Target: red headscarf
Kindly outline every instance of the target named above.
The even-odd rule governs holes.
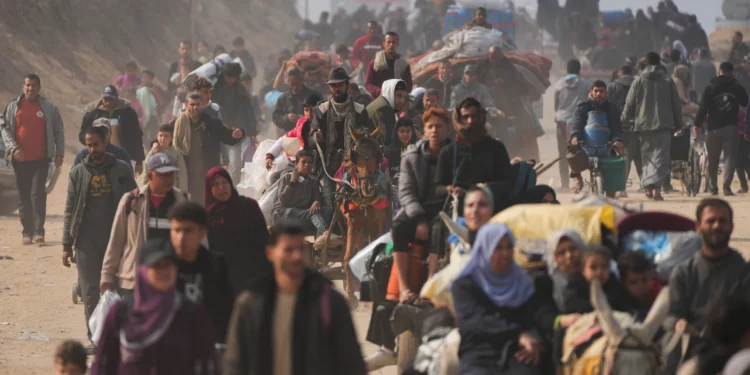
[[[241,197],[236,189],[230,176],[227,170],[221,167],[214,167],[207,172],[205,183],[205,206],[208,213],[210,227],[241,227],[246,225],[250,219],[246,214],[246,206],[242,200],[247,198]],[[220,176],[223,177],[230,183],[232,191],[231,196],[228,201],[222,202],[213,196],[212,189],[215,179]]]

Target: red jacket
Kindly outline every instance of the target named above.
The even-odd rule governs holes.
[[[399,78],[406,82],[407,88],[407,92],[411,93],[413,84],[411,70],[409,64],[399,77],[394,77],[392,72],[389,70],[375,71],[374,66],[374,61],[371,61],[367,67],[365,87],[372,97],[374,99],[380,96],[383,82],[389,79]]]
[[[356,40],[354,44],[351,59],[354,69],[362,62],[364,66],[368,66],[375,56],[377,52],[381,51],[383,48],[380,42],[381,38],[377,37],[372,42],[369,35],[364,35]]]

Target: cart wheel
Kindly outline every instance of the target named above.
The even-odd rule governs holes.
[[[72,288],[72,300],[73,304],[77,304],[79,300],[80,292],[80,285],[79,287],[78,283],[73,283]]]
[[[406,331],[397,337],[397,374],[403,374],[404,368],[411,360],[415,358],[420,344],[418,338],[413,335],[411,331]]]

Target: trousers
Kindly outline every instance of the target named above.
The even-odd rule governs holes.
[[[45,234],[44,226],[46,217],[46,205],[47,197],[45,185],[49,169],[49,159],[41,159],[33,161],[12,161],[19,195],[19,215],[21,220],[23,237],[31,237],[35,235],[44,236]]]

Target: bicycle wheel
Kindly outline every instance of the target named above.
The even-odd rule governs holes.
[[[697,151],[691,150],[689,157],[690,179],[691,183],[690,186],[693,197],[697,196],[700,192],[701,181],[702,171],[701,158]]]

